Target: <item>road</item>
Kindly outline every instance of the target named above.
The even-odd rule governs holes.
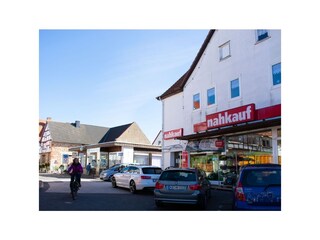
[[[152,191],[143,191],[136,194],[131,194],[128,189],[118,188],[112,188],[111,183],[98,180],[99,179],[82,179],[82,186],[79,192],[76,200],[72,200],[69,188],[69,178],[40,177],[39,178],[42,182],[42,186],[39,190],[39,210],[42,211],[197,211],[197,207],[186,205],[168,205],[160,209],[155,206]],[[230,191],[216,190],[212,190],[212,197],[208,204],[207,211],[226,210],[231,210],[232,198],[232,194]]]

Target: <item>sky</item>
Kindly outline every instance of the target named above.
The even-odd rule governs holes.
[[[155,139],[162,126],[162,103],[156,99],[180,78],[190,67],[207,35],[209,30],[108,30],[53,30],[39,29],[39,115],[41,120],[51,116],[53,121],[64,122],[73,122],[77,120],[84,124],[113,127],[133,122],[137,123],[151,142]]]

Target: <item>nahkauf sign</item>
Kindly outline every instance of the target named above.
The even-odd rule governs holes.
[[[208,115],[206,117],[207,128],[209,129],[216,128],[224,126],[232,125],[245,122],[252,121],[254,120],[255,116],[255,104],[251,104],[247,105],[235,108],[220,112]]]
[[[174,139],[175,138],[184,136],[183,135],[183,128],[179,128],[181,129],[177,129],[164,132],[164,140]]]

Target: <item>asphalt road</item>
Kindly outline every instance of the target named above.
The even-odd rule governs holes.
[[[42,211],[198,211],[198,209],[193,206],[187,205],[167,205],[160,209],[155,206],[152,191],[143,191],[136,194],[131,194],[128,189],[118,188],[112,188],[111,183],[102,181],[95,179],[82,179],[82,186],[79,192],[76,200],[72,200],[69,188],[69,179],[65,178],[60,178],[40,177],[41,182],[41,186],[39,189],[39,210]],[[212,197],[209,202],[206,211],[226,210],[224,211],[232,210],[232,194],[230,191],[216,190],[212,190]]]

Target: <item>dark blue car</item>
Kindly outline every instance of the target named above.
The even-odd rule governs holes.
[[[254,164],[245,166],[240,172],[238,180],[234,189],[234,210],[272,210],[277,211],[281,210],[281,165],[275,164]]]

